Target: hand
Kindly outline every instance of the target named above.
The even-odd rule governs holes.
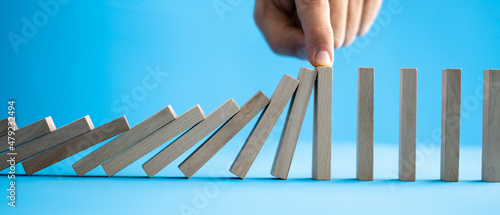
[[[352,44],[356,37],[367,33],[374,21],[382,4],[382,0],[256,0],[254,15],[255,21],[258,27],[262,32],[271,49],[276,53],[281,55],[292,56],[304,59],[308,59],[313,66],[331,66],[333,63],[333,49]]]

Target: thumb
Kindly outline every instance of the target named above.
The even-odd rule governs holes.
[[[305,41],[308,58],[311,64],[316,67],[321,66],[331,66],[333,63],[333,31],[330,22],[329,0],[295,0],[297,11],[305,36]]]

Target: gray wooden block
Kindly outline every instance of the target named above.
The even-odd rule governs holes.
[[[482,149],[482,180],[489,182],[500,182],[500,70],[484,70],[483,111],[483,126]]]
[[[404,68],[400,70],[400,111],[399,144],[399,180],[404,181],[415,181],[416,146],[416,119],[417,97],[417,68]]]
[[[42,136],[56,130],[56,127],[51,117],[50,116],[43,119],[15,131],[15,141],[13,145],[15,147]],[[9,150],[10,145],[6,144],[0,144],[0,153]],[[8,135],[0,136],[0,143],[8,143]]]
[[[9,130],[9,127],[13,127],[15,132],[18,128],[17,125],[14,119],[15,118],[9,117],[0,121],[0,136],[3,136],[7,134]]]
[[[314,108],[313,131],[312,178],[318,180],[331,180],[331,155],[332,133],[332,84],[333,80],[332,67],[317,67],[317,76],[314,91]]]
[[[374,114],[374,68],[359,68],[358,73],[357,107],[357,165],[356,174],[358,180],[373,180],[373,134],[374,130],[373,126]]]
[[[460,135],[460,122],[461,100],[461,69],[442,69],[442,113],[441,136],[441,180],[446,181],[458,181],[459,177],[459,157]]]

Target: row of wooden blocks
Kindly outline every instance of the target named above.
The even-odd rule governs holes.
[[[212,133],[201,145],[180,164],[179,168],[187,178],[191,177],[248,123],[261,112],[260,116],[231,167],[230,171],[241,179],[245,177],[262,147],[289,101],[290,105],[270,174],[286,180],[311,95],[314,88],[313,145],[312,178],[319,180],[330,180],[331,173],[332,91],[332,67],[319,67],[314,70],[301,68],[297,79],[285,74],[270,99],[260,91],[255,94],[240,108],[231,98],[206,117],[198,104],[178,117],[170,105],[161,110],[131,129],[124,115],[95,129],[88,115],[57,130],[50,116],[20,129],[15,128],[15,134],[8,134],[7,127],[12,118],[8,118],[0,121],[0,161],[0,170],[6,169],[15,163],[21,162],[28,176],[101,142],[118,136],[73,164],[74,169],[80,177],[101,164],[108,176],[112,176],[129,165],[178,135],[179,137],[142,165],[148,176],[152,177],[205,137]],[[442,80],[442,124],[441,179],[445,181],[458,181],[460,125],[461,69],[444,69]],[[484,70],[483,134],[482,179],[486,181],[500,181],[500,70]],[[400,70],[400,108],[399,179],[405,181],[415,181],[416,145],[417,69],[406,68]],[[374,68],[358,68],[357,118],[357,180],[373,180],[373,121],[374,99]]]

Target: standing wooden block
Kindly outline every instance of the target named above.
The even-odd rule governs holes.
[[[27,175],[30,175],[71,156],[90,147],[115,136],[130,129],[129,125],[124,115],[123,116],[99,127],[69,140],[51,149],[41,153],[22,163],[24,169]]]
[[[241,178],[245,178],[248,171],[253,163],[264,143],[268,137],[281,114],[297,87],[299,83],[299,81],[288,75],[284,75],[271,97],[271,101],[258,120],[232,165],[229,171]]]
[[[283,129],[280,140],[271,171],[272,175],[279,178],[287,179],[292,160],[303,122],[316,78],[317,71],[306,68],[301,68],[298,76],[299,84],[294,95],[292,97],[286,120]]]
[[[16,157],[15,158],[16,163],[20,163],[25,160],[39,153],[58,145],[93,129],[94,127],[91,121],[89,115],[82,118],[58,129],[50,133],[20,146],[16,147],[14,151],[6,153],[0,155],[0,160],[4,161],[8,160],[12,157]],[[9,162],[0,162],[0,171],[10,166]]]
[[[20,129],[15,132],[15,142],[12,146],[16,147],[34,139],[42,136],[56,130],[56,127],[51,117],[48,117],[41,120],[24,127]],[[9,150],[10,145],[6,144],[0,144],[0,153]],[[8,135],[0,137],[0,143],[7,143]]]
[[[460,134],[461,87],[461,69],[442,69],[442,106],[441,151],[441,181],[458,181],[459,175],[459,156]]]
[[[144,164],[143,168],[150,178],[152,177],[167,165],[185,152],[206,136],[216,129],[239,111],[239,108],[233,99],[229,99],[210,114],[206,118],[169,145]]]
[[[270,100],[261,92],[259,91],[246,103],[242,106],[241,110],[228,121],[211,136],[185,160],[178,166],[185,176],[189,178],[193,175],[225,145],[239,131],[255,116],[263,109],[267,106]]]
[[[15,132],[18,129],[14,119],[15,118],[9,117],[0,121],[0,136],[6,135],[8,132],[9,127],[12,127],[12,124]]]
[[[81,176],[85,174],[131,146],[173,120],[178,116],[176,114],[170,105],[164,108],[140,123],[135,126],[131,129],[89,154],[72,165],[78,176]]]
[[[187,130],[203,120],[205,116],[199,105],[195,106],[174,120],[157,130],[151,134],[109,160],[102,165],[104,170],[108,176],[112,176],[121,170],[145,155],[169,140]]]
[[[373,180],[373,134],[374,130],[373,126],[374,112],[374,68],[358,68],[358,75],[357,110],[357,167],[356,174],[358,180],[365,180],[369,181]]]
[[[404,68],[400,70],[400,117],[399,140],[399,180],[404,181],[415,181],[416,146],[416,127],[417,81],[417,68]]]
[[[500,182],[500,70],[484,70],[483,110],[483,122],[482,157],[482,180],[489,182]]]
[[[332,133],[332,88],[333,76],[331,67],[317,67],[316,69],[318,73],[314,89],[314,108],[313,131],[313,135],[312,178],[318,180],[331,180],[331,155]]]

